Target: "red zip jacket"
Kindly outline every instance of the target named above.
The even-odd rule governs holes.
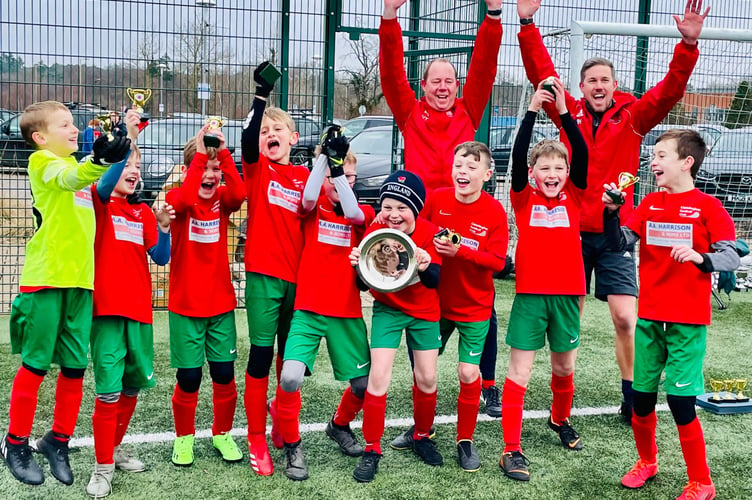
[[[455,147],[462,142],[473,140],[491,93],[497,70],[497,60],[502,34],[501,20],[486,17],[479,29],[465,84],[463,88],[463,97],[456,99],[454,107],[446,112],[439,112],[429,107],[423,98],[418,100],[408,81],[404,65],[404,55],[401,28],[397,19],[382,20],[379,30],[380,48],[379,64],[382,88],[387,103],[404,138],[405,149],[404,156],[405,169],[415,173],[421,177],[428,193],[440,187],[452,187],[451,174]]]
[[[697,45],[690,45],[681,41],[676,45],[669,69],[664,79],[638,99],[632,95],[618,90],[614,93],[614,105],[605,112],[595,136],[593,134],[593,117],[586,108],[585,98],[577,99],[566,93],[567,107],[577,123],[588,146],[589,158],[587,183],[588,187],[583,197],[580,230],[586,232],[603,232],[602,218],[603,206],[601,199],[604,184],[617,181],[619,173],[626,171],[636,175],[639,167],[640,144],[644,135],[665,118],[677,102],[683,97],[686,86],[699,54]],[[537,27],[532,24],[521,27],[518,37],[523,61],[528,78],[534,86],[549,76],[558,76]],[[626,190],[625,204],[620,210],[626,221],[633,210],[633,186]],[[557,127],[561,126],[558,113],[553,104],[543,106]],[[568,144],[566,138],[563,133],[561,140]]]

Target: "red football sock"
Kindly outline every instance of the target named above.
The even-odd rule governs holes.
[[[277,422],[279,432],[284,442],[290,444],[296,443],[300,440],[299,427],[299,416],[301,408],[301,395],[299,390],[294,392],[287,392],[278,386],[276,390],[276,400]]]
[[[552,373],[550,386],[553,394],[551,412],[551,420],[556,424],[560,424],[570,417],[574,391],[573,376],[573,372],[567,376],[559,376]]]
[[[22,365],[18,370],[13,382],[10,400],[8,433],[21,438],[25,438],[30,435],[37,405],[39,388],[44,378],[44,375],[36,375]]]
[[[341,426],[346,426],[354,420],[360,410],[362,409],[364,401],[353,394],[351,387],[348,387],[343,394],[339,405],[334,415],[333,420],[334,424]]]
[[[216,435],[228,432],[232,429],[238,395],[234,378],[230,383],[224,384],[219,384],[213,381],[213,417],[212,434]]]
[[[127,396],[121,393],[118,403],[117,424],[114,440],[115,448],[121,444],[130,422],[138,400],[137,396]]]
[[[115,436],[118,423],[118,403],[105,403],[96,397],[92,421],[95,456],[97,464],[113,464],[113,453],[115,445]]]
[[[486,390],[492,386],[495,386],[496,384],[494,379],[486,380],[487,379],[482,379],[482,389],[486,389]]]
[[[648,415],[643,417],[633,414],[631,423],[637,449],[640,459],[649,463],[655,463],[657,459],[656,430],[657,420],[655,410]]]
[[[267,394],[269,377],[259,378],[252,377],[246,373],[245,378],[245,382],[244,403],[248,426],[248,431],[249,435],[256,434],[263,434],[266,432],[267,402]]]
[[[434,420],[437,398],[437,391],[430,393],[426,393],[420,390],[416,384],[414,393],[415,395],[413,402],[414,420],[415,424],[413,438],[417,440],[428,436]]]
[[[363,404],[363,426],[362,431],[365,442],[366,442],[365,451],[372,451],[381,454],[381,444],[380,442],[384,432],[386,404],[387,400],[387,395],[375,396],[366,391]]]
[[[73,434],[81,405],[82,395],[83,377],[79,378],[69,378],[65,376],[61,372],[58,377],[56,388],[56,398],[52,429],[56,434],[70,437]]]
[[[186,393],[176,383],[172,399],[172,407],[176,433],[177,437],[195,434],[195,417],[198,400],[198,391],[191,393]]]
[[[521,433],[524,398],[527,389],[506,377],[502,392],[502,420],[503,436],[505,444],[504,453],[511,451],[517,451],[521,450]]]
[[[702,484],[711,484],[710,471],[707,463],[706,454],[706,449],[702,427],[696,416],[693,421],[688,424],[677,426],[683,455],[687,468],[688,477],[690,481],[696,481]]]
[[[283,368],[283,364],[284,362],[282,357],[278,354],[276,355],[275,364],[275,372],[276,376],[277,384],[278,386],[281,379],[281,373]]]
[[[460,382],[460,389],[457,402],[457,413],[458,417],[457,424],[457,441],[464,440],[472,440],[477,421],[481,388],[480,376],[474,382],[468,383]]]

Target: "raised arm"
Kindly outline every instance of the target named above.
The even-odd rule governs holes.
[[[254,99],[243,127],[243,131],[241,137],[241,152],[244,171],[250,166],[256,163],[259,157],[259,136],[263,115],[267,102],[267,100],[273,89],[273,83],[267,82],[262,76],[263,70],[271,64],[267,61],[263,61],[254,71],[254,80],[256,84],[256,91]]]
[[[570,169],[569,178],[576,187],[583,190],[587,188],[588,156],[588,147],[582,134],[567,108],[565,102],[565,91],[562,83],[558,78],[554,78],[553,83],[553,88],[555,96],[555,101],[553,104],[558,112],[562,127],[566,135],[571,147]],[[543,92],[549,92],[543,89]],[[542,82],[540,86],[542,90]]]
[[[301,203],[304,212],[309,212],[314,209],[321,192],[322,185],[326,176],[328,167],[327,157],[322,153],[315,160],[310,174],[306,183],[303,194],[303,198]]]
[[[408,80],[404,65],[404,53],[401,28],[397,19],[397,11],[407,0],[385,0],[381,24],[379,28],[379,64],[381,87],[386,101],[394,116],[397,125],[402,131],[417,100]]]
[[[463,88],[463,98],[474,127],[478,128],[485,109],[488,103],[496,76],[498,55],[502,34],[502,29],[500,15],[502,4],[502,0],[485,0],[489,12],[479,28],[472,55],[465,84]]]

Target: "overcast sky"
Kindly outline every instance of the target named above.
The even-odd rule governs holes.
[[[38,62],[105,66],[134,59],[141,40],[150,40],[159,54],[166,53],[173,60],[180,60],[181,56],[176,38],[193,23],[204,21],[210,25],[216,36],[216,41],[226,47],[231,56],[231,63],[254,65],[268,56],[270,47],[278,45],[268,40],[279,38],[280,17],[278,11],[281,0],[217,0],[214,7],[199,7],[194,0],[142,0],[126,1],[104,0],[1,0],[0,5],[0,51],[20,55],[28,66]],[[543,33],[566,27],[571,19],[636,23],[638,0],[545,0],[535,20]],[[323,37],[324,23],[323,0],[291,0],[291,66],[322,65],[321,59],[314,58],[324,53]],[[752,44],[721,44],[702,42],[701,57],[692,82],[696,86],[714,85],[752,75]],[[499,78],[511,80],[523,79],[516,35],[518,28],[515,2],[505,1],[503,15],[504,35],[499,58]],[[751,29],[752,0],[717,0],[710,3],[712,10],[705,27]],[[383,2],[376,0],[343,0],[343,24],[377,29]],[[597,45],[592,49],[615,59],[622,80],[627,87],[631,87],[633,40],[612,40],[606,45]],[[423,0],[424,7],[437,13],[434,18],[464,18],[477,5],[466,0]],[[653,41],[649,78],[654,84],[665,72],[669,55],[676,40],[666,42]],[[674,24],[670,14],[683,12],[684,3],[676,0],[653,0],[651,24]],[[345,34],[338,37],[336,63],[338,69],[353,64]],[[568,46],[562,41],[559,49],[551,50],[558,67],[568,64]],[[433,23],[436,30],[450,30],[448,23]],[[451,6],[459,9],[452,15],[440,14]],[[402,14],[409,12],[407,4],[401,9]],[[475,28],[468,23],[468,32],[474,33]]]

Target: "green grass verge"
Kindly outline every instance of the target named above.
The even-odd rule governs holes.
[[[572,423],[581,434],[586,447],[580,452],[565,451],[542,419],[524,421],[522,438],[523,448],[531,461],[531,482],[525,485],[504,478],[497,464],[502,445],[499,421],[478,423],[476,442],[484,467],[476,474],[463,473],[456,464],[453,425],[439,425],[437,443],[445,458],[445,466],[433,469],[420,463],[411,452],[394,452],[386,443],[402,429],[387,429],[384,440],[385,451],[375,483],[359,486],[350,476],[357,460],[342,456],[322,432],[303,434],[311,478],[303,483],[290,482],[279,472],[266,479],[253,475],[246,461],[241,464],[223,464],[207,439],[197,439],[195,466],[185,469],[170,465],[170,443],[126,445],[151,467],[146,473],[130,475],[116,472],[113,499],[228,498],[507,498],[644,499],[677,497],[687,479],[676,432],[670,413],[659,413],[658,438],[661,469],[657,479],[638,492],[620,488],[619,479],[636,459],[631,430],[612,415],[573,418]],[[575,407],[616,407],[620,397],[620,381],[613,354],[613,329],[606,304],[590,299],[582,323],[582,337],[575,377]],[[710,465],[720,498],[752,498],[752,486],[748,479],[752,464],[752,415],[717,416],[698,409],[705,431]],[[714,311],[713,325],[709,328],[705,377],[750,377],[752,344],[752,294],[734,293],[729,311]],[[170,404],[175,372],[170,368],[166,312],[155,313],[155,370],[158,386],[142,395],[129,434],[173,431]],[[92,447],[83,447],[70,454],[77,482],[67,488],[49,476],[41,487],[29,487],[16,482],[4,466],[0,466],[0,498],[82,498],[94,459]],[[304,382],[301,423],[326,423],[336,406],[345,384],[334,380],[326,351],[322,349],[313,375]],[[458,389],[456,370],[456,343],[452,343],[439,362],[438,415],[455,415]],[[410,417],[411,413],[409,364],[403,347],[397,357],[386,418]],[[6,429],[9,392],[20,359],[10,355],[7,315],[0,320],[0,429]],[[525,406],[528,410],[545,410],[550,404],[548,351],[542,349],[536,360]],[[510,281],[497,282],[497,312],[500,319],[497,381],[503,381],[509,352],[503,341],[515,284]],[[42,385],[33,436],[40,436],[51,426],[55,379],[49,375]],[[92,375],[87,372],[83,405],[75,435],[90,436],[94,393]],[[245,313],[238,310],[239,356],[236,371],[239,390],[243,391],[243,373],[248,352]],[[197,412],[197,429],[211,427],[211,384],[206,372]],[[235,426],[246,426],[241,402],[236,413]]]

